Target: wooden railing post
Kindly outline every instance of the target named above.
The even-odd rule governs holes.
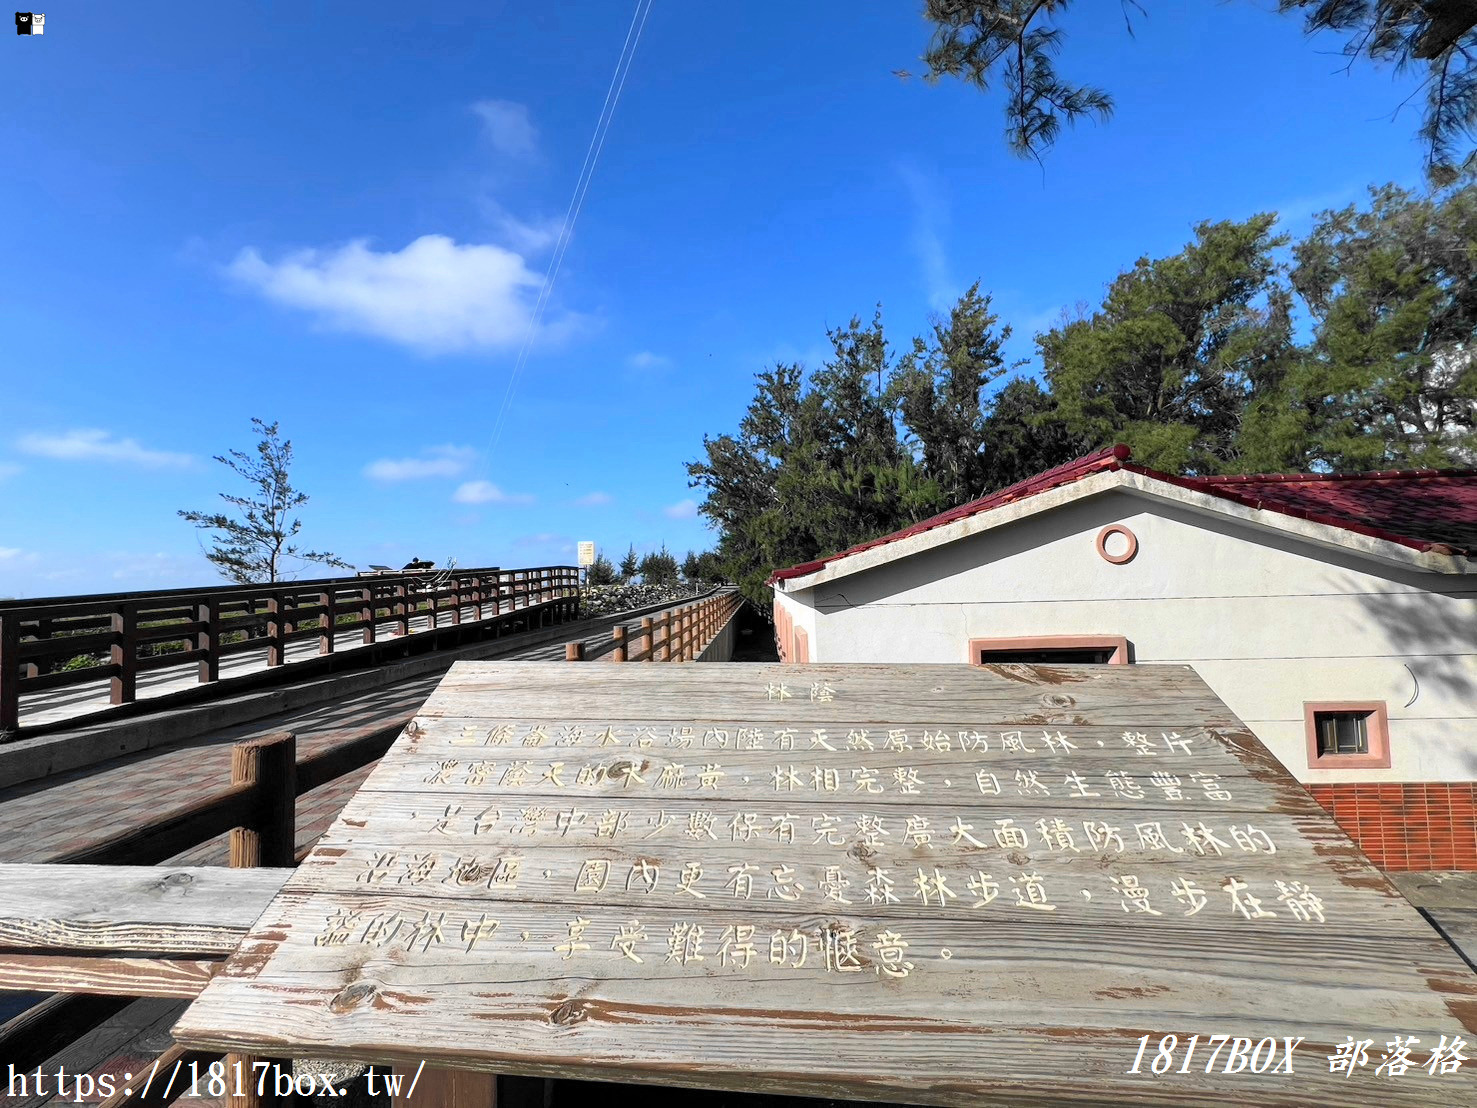
[[[638,650],[641,660],[648,661],[655,661],[654,649],[653,622],[652,617],[642,617],[640,624],[640,644]]]
[[[55,659],[37,659],[25,663],[25,677],[35,677],[52,671]],[[31,634],[33,639],[38,641],[49,640],[52,636],[52,620],[48,618],[41,618],[36,621],[35,627]]]
[[[410,634],[409,595],[407,581],[402,578],[395,587],[393,611],[396,621],[396,633],[402,636],[406,636]]]
[[[319,603],[323,610],[320,619],[319,654],[325,655],[334,653],[337,606],[336,601],[336,592],[330,588],[319,593]]]
[[[452,606],[451,621],[452,625],[460,625],[462,621],[462,615],[463,595],[461,578],[453,576],[451,580]]]
[[[267,663],[269,667],[283,665],[285,658],[284,617],[284,600],[282,594],[274,593],[266,599],[267,611]]]
[[[660,651],[658,660],[669,662],[672,658],[672,643],[671,639],[672,631],[671,615],[670,611],[663,611],[659,616],[657,622],[659,631]]]
[[[197,622],[201,625],[196,637],[196,648],[203,653],[198,663],[198,681],[204,683],[216,681],[219,677],[219,602],[215,597],[207,596],[198,601],[195,608]]]
[[[622,624],[613,628],[612,635],[614,646],[612,653],[612,662],[625,662],[627,658],[627,630]]]
[[[582,641],[566,643],[565,656],[565,661],[582,661],[586,660],[586,644]]]
[[[233,828],[229,841],[229,863],[232,868],[293,867],[295,854],[296,743],[293,733],[283,732],[237,743],[232,749],[232,785],[250,785],[257,793],[255,826]],[[292,1073],[290,1061],[277,1061],[275,1073],[269,1068],[262,1096],[257,1097],[255,1081],[241,1081],[242,1095],[236,1095],[236,1082],[228,1076],[259,1074],[255,1064],[263,1060],[255,1056],[231,1053],[226,1055],[227,1108],[256,1108],[289,1103],[292,1098],[278,1098],[274,1084],[278,1073]]]
[[[254,824],[233,829],[230,836],[230,865],[234,868],[258,867],[291,867],[294,863],[295,840],[296,756],[295,735],[290,732],[281,732],[236,743],[231,752],[231,784],[252,786],[256,793]]]
[[[20,667],[19,658],[19,621],[17,616],[0,614],[0,735],[18,731]]]
[[[373,585],[363,585],[360,590],[360,601],[362,626],[361,633],[361,641],[365,644],[373,644],[376,640],[375,624],[376,620],[376,605]]]
[[[110,649],[110,659],[113,669],[110,685],[110,703],[114,705],[134,702],[136,695],[136,684],[138,653],[136,637],[137,627],[137,609],[133,603],[126,602],[118,605],[111,615],[111,627],[113,639]]]

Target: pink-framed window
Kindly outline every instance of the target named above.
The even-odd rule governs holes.
[[[1389,768],[1391,764],[1389,744],[1387,707],[1385,701],[1319,701],[1304,703],[1305,727],[1309,769],[1370,769]]]
[[[1070,635],[1066,636],[1038,636],[970,639],[967,659],[973,664],[1015,662],[1037,664],[1129,664],[1131,660],[1128,640],[1124,636]]]

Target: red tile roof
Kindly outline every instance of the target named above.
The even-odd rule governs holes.
[[[806,576],[837,560],[945,525],[1080,480],[1092,474],[1123,469],[1247,506],[1337,527],[1422,550],[1477,556],[1477,470],[1424,470],[1331,475],[1287,474],[1204,477],[1178,477],[1129,462],[1131,450],[1118,443],[890,534],[821,559],[777,571],[769,581]]]

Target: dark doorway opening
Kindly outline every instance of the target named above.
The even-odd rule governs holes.
[[[1051,664],[1109,664],[1115,652],[1115,647],[1097,648],[1057,648],[983,650],[979,652],[978,662],[982,664],[1000,663]]]

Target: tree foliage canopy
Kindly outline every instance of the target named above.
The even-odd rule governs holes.
[[[606,585],[613,584],[616,579],[616,571],[609,559],[601,552],[586,572],[586,583],[590,585]]]
[[[927,0],[924,15],[934,31],[924,56],[927,80],[954,77],[986,91],[996,84],[1004,91],[1007,143],[1019,155],[1037,158],[1057,140],[1062,124],[1088,117],[1108,118],[1114,109],[1111,97],[1105,90],[1073,84],[1058,73],[1056,59],[1063,46],[1070,0]],[[1278,0],[1279,11],[1302,17],[1307,33],[1331,32],[1344,36],[1343,52],[1353,60],[1361,58],[1400,69],[1423,69],[1426,104],[1420,128],[1433,181],[1448,185],[1462,163],[1472,165],[1471,141],[1477,124],[1477,0]],[[1133,17],[1147,13],[1140,0],[1119,0],[1130,33]]]
[[[301,520],[289,516],[310,498],[292,487],[290,480],[292,442],[280,438],[278,424],[252,418],[252,425],[259,438],[254,456],[235,449],[214,458],[245,480],[250,491],[242,495],[221,492],[220,497],[231,507],[231,513],[182,510],[177,513],[203,531],[211,532],[212,545],[205,555],[226,578],[242,584],[279,581],[286,561],[293,559],[341,568],[353,568],[330,552],[302,551],[291,541],[301,531]]]
[[[1371,205],[1325,213],[1310,235],[1295,247],[1289,282],[1309,312],[1313,341],[1292,360],[1280,388],[1257,398],[1251,407],[1246,464],[1260,467],[1317,466],[1346,471],[1477,465],[1477,363],[1472,359],[1477,310],[1477,186],[1462,187],[1445,196],[1421,196],[1392,185],[1371,190]]]
[[[679,575],[679,567],[676,559],[664,544],[659,551],[646,553],[639,562],[639,572],[644,584],[657,584],[675,582]]]
[[[766,603],[769,573],[872,539],[1116,441],[1130,444],[1138,461],[1165,471],[1203,474],[1280,471],[1350,471],[1408,466],[1477,466],[1477,184],[1468,179],[1441,193],[1416,194],[1391,186],[1371,190],[1369,205],[1322,213],[1311,232],[1296,245],[1275,232],[1275,214],[1200,224],[1182,251],[1163,258],[1141,257],[1110,283],[1098,307],[1084,306],[1036,337],[1040,376],[1022,375],[1003,353],[1011,332],[975,284],[900,357],[893,357],[879,314],[829,332],[833,355],[810,374],[797,364],[777,364],[757,374],[755,395],[734,433],[704,438],[704,457],[687,465],[692,484],[706,493],[700,510],[721,531],[715,561],[756,602]]]
[[[1290,306],[1285,289],[1276,284],[1272,251],[1287,241],[1271,234],[1276,215],[1259,215],[1243,222],[1202,223],[1195,230],[1195,240],[1176,256],[1154,260],[1142,258],[1112,283],[1099,311],[1049,331],[1039,339],[1046,379],[1056,400],[1056,416],[1078,442],[1126,441],[1144,464],[1171,471],[1216,472],[1233,463],[1243,403],[1253,391],[1277,386],[1291,341]]]
[[[619,565],[619,575],[621,580],[630,581],[637,575],[639,568],[639,561],[634,546],[631,545]]]

